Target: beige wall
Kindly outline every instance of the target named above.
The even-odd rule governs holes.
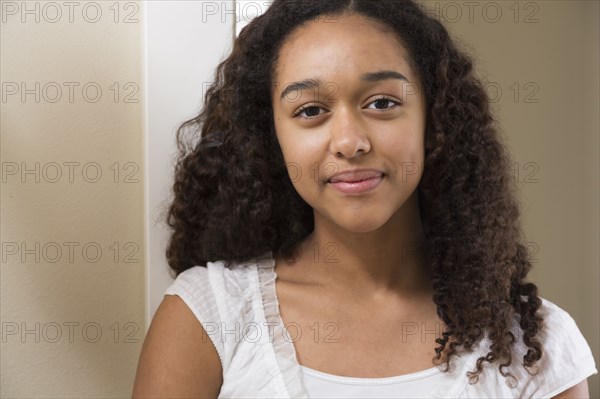
[[[48,22],[56,17],[55,10],[43,7],[45,2],[27,2],[28,10],[39,6],[40,18],[36,23],[34,13],[22,23],[19,12],[15,17],[4,11],[1,30],[1,79],[6,100],[1,103],[1,160],[6,179],[1,188],[1,234],[3,259],[1,273],[1,314],[2,328],[0,397],[130,397],[138,355],[144,336],[143,148],[142,113],[143,106],[141,9],[136,13],[139,23],[123,23],[123,18],[136,10],[121,8],[116,24],[110,2],[97,2],[102,12],[98,23],[93,5],[82,14],[84,2],[78,2],[70,24],[68,7],[62,7],[62,19],[55,23]],[[22,166],[33,170],[39,162],[39,183],[34,173],[21,177]],[[31,252],[22,260],[23,252],[11,243],[24,244]],[[33,92],[21,100],[21,81]],[[102,88],[102,96],[94,103],[94,86]],[[57,92],[53,81],[62,89],[62,98],[54,103]],[[69,101],[69,82],[74,82],[73,103]],[[35,97],[35,81],[40,83],[39,104]],[[56,165],[60,166],[61,178],[54,183]],[[15,95],[9,95],[15,82],[20,91]],[[88,83],[87,97],[83,97],[81,88]],[[69,161],[73,167],[73,182],[69,178]],[[2,2],[2,8],[12,3],[21,8],[20,2]],[[69,244],[74,249],[73,260],[69,258]],[[116,83],[120,86],[119,98],[115,99]],[[125,96],[137,88],[138,92],[126,100]],[[103,251],[95,263],[97,246]],[[102,177],[95,183],[97,169]],[[11,175],[16,164],[19,169],[15,175]],[[82,249],[87,244],[85,257]]]
[[[600,30],[599,25],[600,3],[596,1],[580,8],[579,13],[581,20],[582,47],[580,51],[583,55],[581,63],[582,68],[581,77],[583,87],[581,93],[582,133],[580,149],[582,157],[581,166],[582,181],[579,190],[581,201],[581,224],[578,228],[581,236],[581,260],[580,291],[573,291],[582,293],[579,312],[577,314],[577,320],[593,351],[598,369],[600,370],[600,251],[599,245],[600,239],[600,159],[599,155],[600,143],[600,118],[599,114],[600,96]],[[590,398],[600,398],[600,376],[596,375],[590,379]],[[577,209],[575,204],[572,209]]]
[[[102,6],[102,17],[96,24],[83,19],[81,7],[75,9],[74,22],[69,24],[68,8],[59,23],[48,22],[55,14],[48,8],[37,24],[29,14],[24,24],[19,16],[7,16],[1,27],[1,78],[4,96],[17,85],[20,92],[1,100],[1,155],[3,177],[0,201],[2,254],[1,283],[1,318],[2,324],[0,397],[129,397],[144,331],[144,306],[143,134],[142,11],[121,8],[117,24],[111,2],[96,2]],[[540,286],[540,295],[554,302],[572,314],[599,360],[598,282],[599,273],[598,118],[598,1],[541,1],[520,3],[518,23],[510,2],[497,1],[503,16],[494,24],[493,5],[482,15],[486,2],[478,2],[471,23],[465,2],[427,2],[428,9],[439,7],[449,29],[468,45],[478,60],[478,73],[503,91],[495,106],[519,171],[518,178],[524,209],[524,228],[539,261],[530,277]],[[89,82],[100,85],[103,97],[96,103],[82,97],[82,87]],[[21,82],[31,89],[40,81],[40,103],[30,93],[21,101]],[[95,242],[103,251],[96,264],[83,258],[82,247],[88,243],[87,256],[94,257]],[[597,375],[589,380],[591,397],[600,397]],[[39,183],[35,183],[35,174],[20,175],[23,166],[32,170],[40,162]],[[62,99],[52,104],[55,93],[51,81],[62,87]],[[85,181],[95,177],[94,161],[100,168],[103,177],[95,184]],[[52,184],[56,169],[54,163],[61,165],[62,179]],[[69,182],[69,165],[64,162],[79,162],[74,168],[73,182]],[[133,12],[139,23],[123,23],[123,18]],[[139,103],[125,103],[125,96],[138,86],[139,91],[129,99]],[[531,97],[537,104],[523,101],[532,88],[540,89]],[[71,104],[67,82],[77,82]],[[137,263],[123,262],[132,249],[139,249],[132,257]],[[73,260],[69,260],[68,243],[75,242]],[[119,99],[114,101],[114,82],[119,82]],[[451,3],[458,4],[463,16],[455,15]],[[61,257],[54,263],[56,245],[62,249]],[[34,250],[25,254],[12,243]],[[130,172],[138,182],[124,183]],[[94,9],[87,9],[86,18],[94,19]],[[528,15],[539,22],[523,23]],[[103,335],[94,343],[98,326]],[[115,161],[121,171],[115,180]],[[518,101],[513,98],[517,86],[520,94]],[[114,242],[120,247],[116,261]],[[95,94],[91,84],[87,94]],[[90,165],[84,175],[81,167]]]

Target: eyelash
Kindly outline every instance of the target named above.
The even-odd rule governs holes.
[[[315,116],[309,117],[300,116],[301,113],[310,108],[322,108],[315,105],[307,105],[303,106],[299,109],[293,114],[293,117],[299,117],[302,119],[313,119],[319,116]],[[403,103],[391,97],[386,96],[382,96],[382,97],[377,98],[370,103],[371,104],[377,101],[384,100],[394,103],[398,106],[401,106]],[[385,112],[389,110],[391,108],[386,108],[388,109],[375,109],[380,112]]]

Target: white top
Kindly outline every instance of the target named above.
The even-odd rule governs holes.
[[[549,398],[577,384],[598,371],[589,346],[571,316],[553,303],[543,298],[541,311],[547,327],[537,335],[546,352],[537,364],[539,372],[532,377],[522,366],[523,355],[528,351],[520,338],[517,318],[512,331],[518,339],[513,349],[513,360],[509,370],[518,380],[518,385],[512,389],[499,372],[497,363],[483,363],[483,370],[476,384],[470,385],[465,372],[474,370],[476,358],[488,353],[490,343],[486,335],[470,352],[462,351],[451,359],[451,372],[440,371],[437,367],[400,376],[383,378],[354,378],[331,375],[301,366],[298,362],[294,345],[294,328],[286,329],[280,316],[278,300],[275,289],[275,262],[270,250],[261,256],[239,264],[227,264],[222,261],[208,262],[206,267],[196,266],[182,272],[164,293],[180,296],[200,322],[208,334],[218,353],[223,371],[223,383],[218,398],[259,398],[378,397],[479,398],[538,397]]]
[[[398,376],[381,378],[362,378],[339,376],[326,373],[302,366],[304,383],[310,397],[333,398],[366,398],[370,397],[383,398],[419,398],[428,397],[428,391],[438,383],[443,383],[443,372],[436,367],[408,374]]]

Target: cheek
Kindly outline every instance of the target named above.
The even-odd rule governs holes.
[[[316,194],[320,190],[322,185],[321,182],[324,173],[323,169],[319,164],[316,157],[312,156],[310,152],[294,152],[294,157],[289,159],[288,168],[288,173],[293,184],[298,192],[308,201],[306,197]]]
[[[319,153],[305,144],[296,140],[291,140],[283,138],[280,142],[286,165],[289,178],[298,194],[308,203],[312,205],[316,196],[318,196],[322,186],[321,180],[327,172],[320,163]]]
[[[379,146],[382,156],[393,164],[390,173],[396,174],[395,178],[400,182],[406,183],[415,179],[419,179],[422,173],[422,169],[424,160],[424,146],[422,142],[422,136],[416,134],[404,132],[406,134],[392,136]]]
[[[305,202],[313,208],[318,205],[320,196],[322,195],[323,186],[320,181],[315,163],[311,164],[309,160],[304,161],[300,159],[291,157],[290,160],[286,161],[288,175],[295,191]]]
[[[297,191],[301,194],[310,188],[309,184],[314,181],[313,176],[315,172],[316,168],[315,164],[317,163],[316,158],[312,157],[310,151],[304,147],[302,143],[295,140],[291,140],[289,135],[278,135],[278,139],[279,143],[290,180]]]
[[[385,153],[386,155],[397,154],[394,158],[398,158],[407,160],[417,158],[422,156],[421,152],[424,152],[423,135],[416,132],[404,129],[389,133],[382,137],[380,141],[377,145],[381,152]]]
[[[291,179],[294,184],[299,184],[318,183],[327,173],[331,174],[336,173],[326,169],[322,162],[324,151],[324,144],[315,139],[314,133],[309,134],[305,132],[297,130],[298,131],[287,131],[277,136],[282,153]]]

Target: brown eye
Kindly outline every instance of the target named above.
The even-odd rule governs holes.
[[[381,99],[377,100],[373,103],[377,106],[375,107],[379,109],[384,108],[384,109],[389,108],[384,106],[385,104],[389,104],[392,102],[389,100],[384,99]],[[376,105],[381,105],[383,106],[379,107]]]
[[[381,97],[372,102],[371,104],[376,104],[376,105],[375,109],[379,111],[385,111],[395,107],[389,107],[391,106],[386,107],[385,105],[391,103],[395,104],[398,106],[402,105],[402,103],[390,97]]]
[[[309,119],[315,117],[319,115],[319,110],[323,109],[322,108],[317,106],[306,106],[301,108],[293,114],[293,117],[297,117],[305,111],[307,116],[301,116],[302,119]]]

